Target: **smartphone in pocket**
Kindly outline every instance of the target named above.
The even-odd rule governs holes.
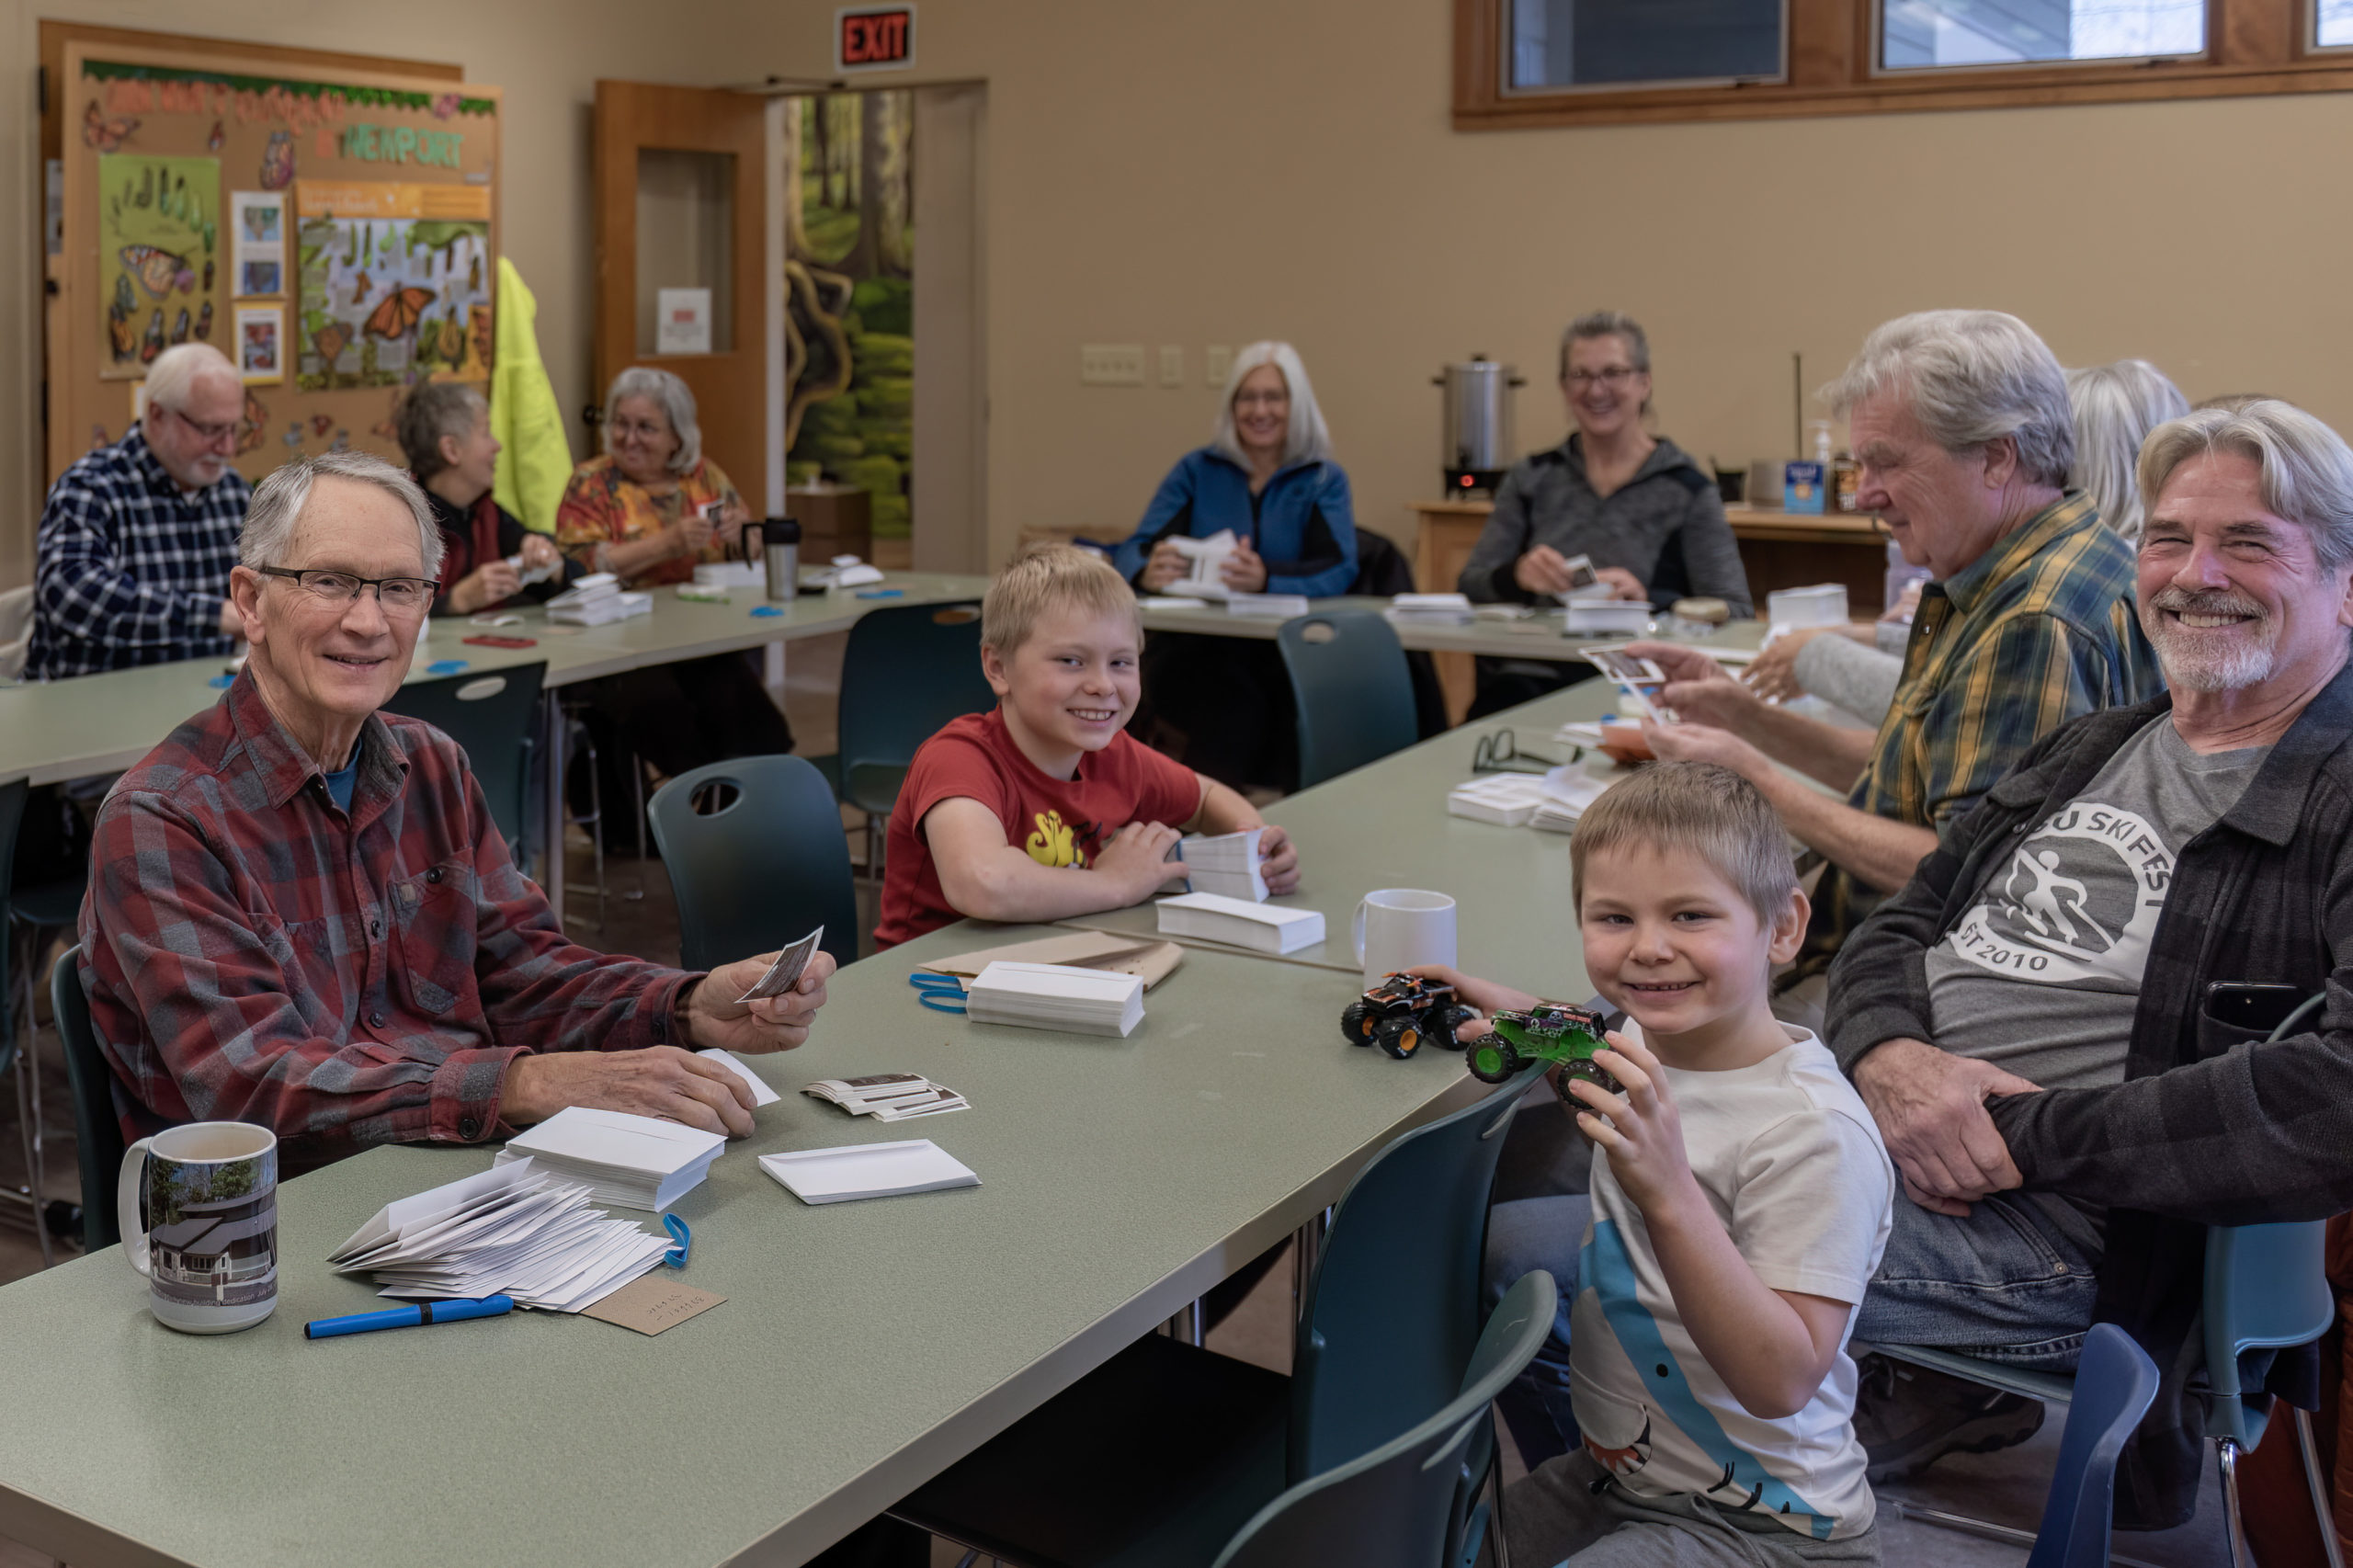
[[[2219,1024],[2267,1035],[2279,1028],[2311,994],[2300,987],[2285,983],[2215,982],[2207,986],[2204,1010],[2207,1017]]]

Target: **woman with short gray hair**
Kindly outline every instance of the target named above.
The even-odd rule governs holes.
[[[1621,312],[1594,311],[1574,320],[1563,332],[1560,358],[1561,386],[1574,430],[1564,443],[1518,462],[1499,489],[1488,521],[1457,584],[1474,601],[1552,605],[1574,585],[1570,560],[1586,557],[1597,581],[1620,598],[1665,606],[1686,595],[1721,598],[1736,618],[1751,614],[1753,598],[1712,477],[1672,441],[1643,427],[1652,395],[1650,347],[1643,327]],[[1594,676],[1589,665],[1482,657],[1478,662],[1478,689],[1468,716],[1477,718]]]
[[[604,454],[577,468],[558,507],[556,542],[590,571],[615,573],[631,587],[691,581],[696,564],[724,561],[749,514],[728,476],[703,454],[695,398],[681,378],[665,370],[641,366],[623,369],[612,382],[604,403]]]
[[[489,433],[487,403],[478,387],[465,382],[426,382],[412,390],[396,410],[396,430],[412,474],[425,493],[445,549],[434,615],[457,616],[496,610],[517,599],[544,602],[579,574],[578,565],[563,557],[547,534],[529,531],[492,495],[500,443]]]

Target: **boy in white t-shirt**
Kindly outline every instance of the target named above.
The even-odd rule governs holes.
[[[1574,894],[1592,985],[1632,1020],[1597,1058],[1623,1091],[1563,1079],[1579,1126],[1597,1148],[1571,1324],[1570,1375],[1583,1449],[1546,1462],[1510,1490],[1501,1513],[1514,1562],[1592,1568],[1665,1562],[1748,1565],[1880,1562],[1872,1498],[1851,1420],[1858,1378],[1845,1341],[1889,1232],[1894,1175],[1870,1116],[1820,1041],[1770,1014],[1768,971],[1795,954],[1809,915],[1780,821],[1753,785],[1712,764],[1656,764],[1612,788],[1581,818],[1572,841]],[[1471,1005],[1523,1009],[1536,1000],[1489,983],[1457,978]]]

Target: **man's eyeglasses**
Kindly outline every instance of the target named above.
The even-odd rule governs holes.
[[[293,580],[304,592],[325,603],[343,604],[357,601],[366,588],[374,586],[381,606],[389,613],[416,613],[429,607],[438,589],[435,581],[419,577],[397,576],[370,579],[338,571],[321,569],[293,569],[266,566],[254,569],[260,574]]]
[[[203,443],[210,447],[235,437],[241,421],[232,421],[221,424],[211,424],[196,421],[177,408],[158,404],[197,434]]]
[[[1582,388],[1597,382],[1606,384],[1613,388],[1620,387],[1642,372],[1631,367],[1616,366],[1595,371],[1573,369],[1565,376],[1565,381],[1573,386]]]

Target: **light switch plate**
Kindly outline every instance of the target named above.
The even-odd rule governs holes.
[[[1093,344],[1081,347],[1081,381],[1083,385],[1113,386],[1142,386],[1145,384],[1145,347],[1140,344]]]
[[[1222,388],[1231,372],[1233,352],[1232,346],[1219,345],[1209,345],[1204,351],[1206,384],[1213,388]]]
[[[1163,388],[1176,388],[1184,385],[1184,350],[1180,345],[1162,345],[1159,348],[1159,382]]]

